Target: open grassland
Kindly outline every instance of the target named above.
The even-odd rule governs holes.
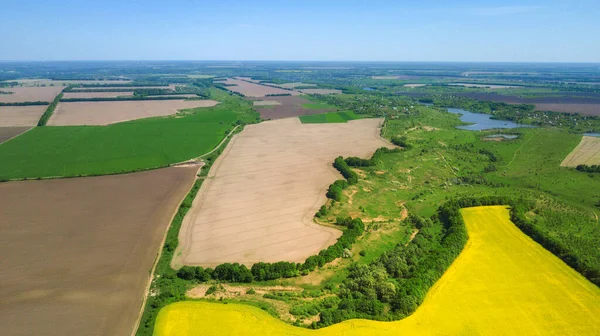
[[[1,91],[12,92],[12,94],[0,94],[0,102],[8,103],[23,102],[34,102],[38,101],[49,102],[53,101],[56,96],[60,93],[63,87],[59,86],[49,86],[45,87],[14,87],[2,88]]]
[[[561,166],[571,167],[575,167],[580,164],[591,165],[596,165],[600,164],[600,137],[584,136],[581,141],[566,158],[562,161]]]
[[[208,178],[194,201],[192,208],[186,217],[179,235],[180,243],[173,265],[214,265],[226,262],[237,262],[250,264],[260,261],[270,262],[285,261],[299,262],[332,244],[341,233],[337,230],[313,224],[313,216],[326,199],[325,194],[328,187],[340,175],[330,166],[337,155],[369,157],[378,147],[392,146],[379,137],[378,128],[382,119],[363,119],[341,124],[303,125],[295,118],[267,122],[249,126],[240,134],[234,137],[224,153],[211,169]]]
[[[15,126],[36,126],[42,115],[46,109],[48,105],[34,105],[30,106],[0,106],[0,126],[6,126],[10,127]]]
[[[7,141],[12,138],[17,136],[22,133],[30,129],[30,127],[6,127],[0,126],[0,143]]]
[[[215,90],[214,95],[221,103],[213,107],[190,110],[175,116],[150,118],[104,126],[80,126],[42,127],[36,128],[0,146],[0,180],[60,176],[70,176],[120,173],[160,167],[197,157],[208,152],[218,145],[227,133],[233,129],[235,123],[254,122],[257,117],[250,104],[238,97],[233,97],[219,90]]]
[[[303,124],[320,123],[345,123],[351,120],[361,119],[362,117],[351,111],[347,111],[343,112],[334,112],[330,113],[301,116],[299,118]]]
[[[437,335],[441,334],[450,335],[593,335],[600,329],[600,290],[520,231],[509,221],[507,208],[499,206],[464,208],[462,212],[469,235],[469,242],[458,258],[430,291],[423,303],[414,314],[399,322],[379,322],[363,320],[351,320],[316,331],[293,327],[278,320],[258,308],[236,304],[222,304],[203,302],[181,302],[169,305],[160,312],[155,329],[155,335],[297,335]]]
[[[179,110],[203,107],[210,107],[215,106],[218,102],[211,100],[149,100],[145,101],[113,101],[91,102],[60,102],[47,125],[54,126],[98,125],[107,125],[125,121],[158,116],[166,116],[176,114]]]
[[[129,96],[133,96],[133,92],[131,91],[129,92],[67,92],[63,94],[63,99],[84,98],[109,98]]]
[[[264,97],[268,95],[278,94],[293,95],[300,95],[301,93],[296,91],[286,90],[280,88],[269,86],[262,85],[251,82],[246,81],[237,79],[232,79],[228,78],[227,80],[219,83],[229,84],[227,85],[234,85],[225,87],[231,91],[239,93],[247,97]]]
[[[177,206],[194,182],[197,167],[177,167],[124,175],[41,181],[0,182],[0,254],[4,255],[0,280],[0,323],[3,335],[129,335],[134,327],[149,279],[149,274],[169,222]]]

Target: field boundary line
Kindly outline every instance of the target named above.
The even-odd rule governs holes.
[[[37,127],[38,126],[34,126],[32,127],[31,127],[27,130],[12,137],[8,139],[3,142],[0,143],[0,145],[5,144],[14,139],[28,132]]]
[[[135,336],[137,332],[142,319],[145,308],[150,291],[156,268],[161,257],[163,252],[163,248],[170,228],[173,221],[179,210],[179,208],[185,199],[191,191],[199,177],[197,176],[204,165],[200,165],[197,170],[187,191],[182,197],[178,204],[175,208],[168,222],[167,226],[160,243],[159,248],[149,275],[149,279],[146,286],[144,290],[143,300],[138,312],[138,316],[131,332],[131,336]]]

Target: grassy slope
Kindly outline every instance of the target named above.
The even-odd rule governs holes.
[[[295,328],[275,319],[257,308],[243,305],[199,302],[181,302],[170,305],[161,311],[157,320],[155,335],[189,335],[212,334],[245,335],[277,335],[281,334],[308,335],[395,335],[400,334],[421,335],[442,334],[455,335],[466,334],[489,335],[497,334],[498,330],[511,335],[554,334],[590,335],[600,328],[600,321],[596,317],[600,307],[600,289],[589,282],[518,230],[508,219],[508,212],[504,207],[473,207],[462,211],[470,237],[467,247],[429,293],[420,308],[412,316],[397,322],[380,322],[361,320],[351,320],[317,331]]]
[[[320,114],[312,115],[301,116],[299,117],[302,123],[344,123],[350,120],[362,119],[362,117],[358,115],[351,111],[344,111],[342,112],[337,112]]]
[[[144,119],[105,126],[73,126],[37,128],[19,137],[0,145],[0,179],[7,179],[104,174],[126,172],[154,168],[189,159],[206,153],[220,143],[226,133],[230,131],[237,120],[252,121],[256,116],[247,102],[215,90],[213,95],[223,103],[214,107],[189,110],[182,116],[159,117]]]

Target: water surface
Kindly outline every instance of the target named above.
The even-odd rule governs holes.
[[[491,115],[487,114],[479,113],[472,113],[472,112],[457,108],[447,108],[448,112],[458,114],[461,121],[472,124],[470,125],[457,126],[458,129],[478,131],[484,130],[495,129],[527,128],[531,128],[536,126],[515,123],[511,121],[491,119]]]

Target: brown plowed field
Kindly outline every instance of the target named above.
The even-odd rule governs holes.
[[[172,215],[194,181],[197,167],[175,168],[176,167],[132,174],[98,177],[0,183],[0,254],[2,258],[2,270],[0,274],[0,323],[3,335],[130,335],[137,319],[149,278],[149,274]]]
[[[591,165],[600,165],[600,137],[583,136],[582,140],[574,150],[565,158],[560,166],[575,167],[580,164]]]
[[[341,94],[342,92],[341,90],[333,89],[302,89],[301,92],[307,94]]]
[[[226,81],[220,82],[226,84],[233,84],[236,86],[227,86],[226,89],[235,92],[240,93],[247,97],[264,97],[269,94],[290,94],[293,96],[297,95],[301,95],[302,93],[296,91],[286,90],[275,87],[267,86],[245,81],[236,79],[232,79],[228,78]]]
[[[284,261],[299,262],[334,243],[341,234],[338,230],[314,224],[313,218],[319,207],[325,203],[327,187],[342,176],[331,166],[337,156],[351,156],[370,157],[377,148],[391,145],[379,136],[380,119],[365,119],[333,124],[301,124],[297,117],[248,125],[242,133],[235,136],[211,169],[208,176],[185,219],[179,237],[180,242],[173,265],[194,265],[213,266],[226,262],[238,262],[250,265],[258,261],[271,262]]]
[[[216,105],[218,102],[211,100],[146,100],[142,101],[110,101],[88,102],[60,102],[49,121],[48,125],[56,126],[77,125],[106,125],[126,121],[157,116],[164,116],[176,114],[180,110],[201,107],[208,107]]]
[[[52,102],[58,94],[62,91],[63,87],[61,86],[49,86],[47,87],[18,87],[0,88],[0,91],[9,92],[14,92],[11,94],[0,94],[0,102],[14,103],[15,102],[34,102],[39,101],[48,102]]]
[[[583,115],[596,116],[600,116],[600,104],[574,103],[575,104],[567,103],[536,103],[536,110],[541,111],[550,111],[570,113],[578,113]]]
[[[303,107],[303,104],[310,104],[314,102],[298,96],[280,96],[276,97],[266,97],[270,101],[274,101],[279,103],[279,105],[273,105],[265,107],[257,106],[253,106],[260,114],[263,119],[277,119],[301,116],[304,115],[318,114],[335,111],[335,109],[311,109]]]
[[[0,125],[0,143],[2,143],[26,131],[30,129],[32,127],[1,127]]]
[[[5,126],[36,126],[41,116],[45,111],[47,107],[46,105],[34,105],[30,106],[0,106],[0,126],[4,127]]]
[[[67,99],[78,98],[110,98],[124,96],[133,96],[133,92],[67,92],[63,94],[63,98]]]

